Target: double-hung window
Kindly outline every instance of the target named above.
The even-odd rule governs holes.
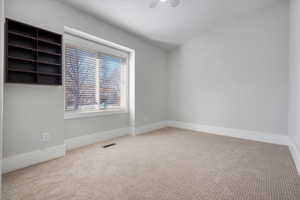
[[[127,52],[86,39],[69,34],[65,34],[64,38],[65,42],[65,66],[64,77],[65,99],[65,113],[68,114],[107,113],[114,112],[126,112],[128,105],[128,62],[129,56]]]

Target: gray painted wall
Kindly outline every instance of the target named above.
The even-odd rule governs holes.
[[[4,0],[0,0],[0,171],[1,173],[2,161],[2,157],[3,139],[3,80],[4,64],[3,66],[4,56],[3,52],[4,46]],[[1,198],[1,189],[2,177],[0,174],[0,200]]]
[[[287,134],[287,109],[289,50],[288,40],[289,36],[288,0],[274,7],[261,10],[248,16],[233,20],[230,24],[224,24],[188,42],[171,53],[168,68],[168,119],[213,126],[267,132],[278,134]]]
[[[300,149],[300,26],[299,22],[300,18],[300,1],[296,0],[291,0],[290,9],[290,56],[290,71],[289,94],[289,133],[292,139],[296,146]]]
[[[148,42],[138,38],[123,31],[55,1],[47,0],[28,0],[24,1],[16,0],[8,0],[6,6],[6,16],[17,20],[60,33],[63,33],[63,27],[68,26],[120,44],[136,50],[136,125],[141,126],[147,124],[166,120],[166,61],[167,57],[166,52]],[[97,117],[81,119],[64,120],[63,91],[63,87],[36,86],[12,84],[5,85],[4,134],[4,157],[32,151],[65,143],[64,139],[128,126],[129,120],[128,114]],[[51,141],[45,144],[41,140],[41,132],[50,132],[52,135]]]
[[[289,49],[288,44],[289,32],[288,1],[275,7],[265,9],[243,18],[233,20],[231,24],[222,24],[210,31],[188,42],[170,54],[167,67],[167,54],[162,50],[143,40],[58,2],[49,0],[29,0],[25,1],[9,0],[6,5],[6,16],[27,23],[57,32],[62,34],[64,25],[84,31],[97,36],[123,45],[136,50],[136,127],[169,119],[214,126],[253,130],[281,134],[287,134],[288,53]],[[5,157],[58,145],[64,143],[64,139],[128,126],[129,120],[128,114],[115,115],[67,120],[63,118],[63,87],[36,86],[12,84],[6,84],[5,88],[4,127],[4,153]],[[48,143],[42,143],[41,138],[41,132],[49,132],[53,135]]]

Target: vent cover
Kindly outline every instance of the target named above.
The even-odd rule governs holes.
[[[109,143],[111,144],[104,145],[103,148],[106,148],[116,145],[116,143]]]

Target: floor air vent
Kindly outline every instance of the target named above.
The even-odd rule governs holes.
[[[116,143],[113,143],[105,145],[104,144],[103,148],[106,148],[116,145]]]

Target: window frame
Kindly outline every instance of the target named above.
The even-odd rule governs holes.
[[[121,92],[122,92],[121,97],[120,108],[102,109],[96,110],[90,109],[92,110],[81,110],[71,111],[65,110],[65,87],[64,87],[64,119],[71,119],[102,116],[108,115],[119,114],[129,114],[129,81],[129,77],[130,75],[129,70],[131,66],[132,62],[132,54],[133,50],[119,45],[88,34],[87,33],[88,37],[83,37],[82,34],[78,35],[73,32],[71,33],[65,30],[64,34],[69,34],[84,40],[87,40],[96,44],[102,45],[116,50],[124,52],[129,55],[125,58],[127,67],[122,67],[121,77],[123,81],[121,82],[122,87]],[[63,45],[63,82],[64,86],[65,86],[65,52],[66,46],[70,46],[81,49],[97,53],[100,55],[105,55],[120,58],[122,58],[115,55],[109,53],[97,51],[93,48],[89,49],[85,47],[81,47],[79,43],[79,45],[74,44],[70,44],[64,40]],[[122,98],[124,94],[126,97]]]

